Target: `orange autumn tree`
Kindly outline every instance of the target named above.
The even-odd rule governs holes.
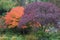
[[[24,13],[24,7],[17,6],[19,7],[12,8],[11,11],[6,13],[5,18],[5,22],[8,27],[9,28],[13,28],[17,27],[19,20],[22,16]]]

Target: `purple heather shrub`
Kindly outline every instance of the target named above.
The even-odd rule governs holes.
[[[60,27],[60,25],[58,22],[60,22],[60,9],[56,6],[51,3],[45,2],[36,2],[32,3],[26,6],[25,9],[24,14],[20,20],[19,23],[18,27],[21,28],[23,26],[21,25],[26,25],[27,22],[33,21],[38,22],[42,25],[49,24],[47,23],[52,23],[57,27]],[[58,26],[58,25],[59,25],[59,26]]]

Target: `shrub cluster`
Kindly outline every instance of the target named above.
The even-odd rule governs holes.
[[[42,25],[45,25],[49,23],[53,23],[55,26],[59,27],[60,27],[60,26],[58,22],[60,21],[60,12],[59,8],[58,8],[54,5],[50,3],[46,2],[36,2],[32,3],[26,6],[25,9],[24,14],[21,19],[18,26],[20,28],[23,26],[21,25],[26,25],[26,23],[31,21],[38,22]],[[58,25],[59,25],[59,26],[58,26]]]
[[[24,13],[24,8],[19,6],[18,7],[12,8],[11,11],[6,13],[5,17],[5,21],[6,25],[10,28],[13,28],[17,26],[20,18],[21,18]]]

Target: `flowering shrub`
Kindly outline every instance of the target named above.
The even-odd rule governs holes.
[[[12,7],[11,11],[6,13],[5,17],[5,21],[6,25],[10,26],[9,27],[9,28],[13,28],[17,26],[20,18],[21,18],[24,13],[24,8],[22,7],[18,7],[20,6],[13,8]]]
[[[27,22],[32,21],[39,22],[41,25],[45,25],[49,23],[53,23],[55,25],[59,27],[58,24],[58,23],[60,19],[60,12],[59,8],[58,8],[54,5],[50,3],[44,2],[34,2],[36,3],[32,3],[28,5],[27,5],[24,12],[25,12],[20,21],[18,27],[21,28],[23,26],[21,25],[26,25]]]

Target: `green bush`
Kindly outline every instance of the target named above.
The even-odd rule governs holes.
[[[55,26],[48,25],[50,26],[44,26],[39,29],[35,34],[38,38],[38,40],[60,40],[60,33],[57,28],[53,27]]]
[[[17,1],[9,0],[0,0],[0,9],[3,9],[8,11],[10,9],[16,6],[17,5]]]
[[[16,7],[18,3],[17,2],[16,0],[0,0],[0,15],[5,15],[6,13],[6,12],[10,11],[11,8]]]

